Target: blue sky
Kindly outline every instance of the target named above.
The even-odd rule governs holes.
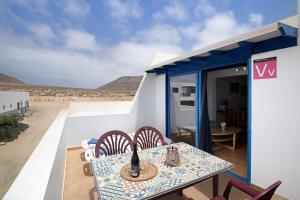
[[[28,83],[35,84],[91,88],[95,88],[120,76],[143,74],[156,52],[165,52],[173,54],[178,54],[198,48],[243,33],[261,26],[296,14],[296,0],[250,0],[246,1],[236,0],[188,0],[184,1],[166,0],[134,0],[130,1],[112,0],[92,0],[88,1],[80,0],[1,0],[0,5],[0,72],[14,76]]]

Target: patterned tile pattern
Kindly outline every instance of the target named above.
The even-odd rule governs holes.
[[[119,199],[147,199],[169,190],[173,188],[183,186],[191,182],[203,179],[212,175],[213,174],[221,172],[233,166],[232,164],[207,153],[189,145],[184,143],[173,144],[178,147],[181,160],[181,165],[177,167],[168,167],[164,165],[164,163],[166,152],[166,146],[161,146],[139,152],[140,159],[144,158],[156,165],[158,168],[158,172],[157,176],[150,180],[142,182],[129,182],[120,177],[119,173],[122,166],[131,161],[131,153],[120,154],[107,157],[101,157],[92,161],[93,170],[98,190],[102,200]]]

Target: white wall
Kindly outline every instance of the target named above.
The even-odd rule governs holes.
[[[65,112],[60,112],[45,134],[41,141],[35,149],[30,157],[25,164],[17,177],[5,195],[3,199],[6,200],[23,200],[31,199],[29,200],[52,199],[62,199],[63,187],[64,172],[65,160],[65,154],[66,148],[64,138],[62,137],[64,124],[65,120],[66,114]]]
[[[4,91],[0,91],[0,113],[3,113],[15,110],[17,109],[17,103],[19,102],[21,107],[21,103],[22,101],[22,106],[25,107],[25,102],[28,101],[29,101],[29,93],[27,92],[18,92]],[[3,106],[5,106],[5,109],[3,109]]]
[[[160,130],[161,132],[165,134],[166,132],[166,81],[165,74],[160,75],[156,76],[156,111],[155,115],[156,123],[156,128]]]
[[[238,72],[235,71],[235,68],[231,68],[229,69],[219,70],[208,72],[207,79],[207,89],[208,107],[209,119],[213,121],[216,121],[216,108],[217,103],[216,98],[216,80],[217,78],[234,76],[247,75],[247,71],[241,70]]]
[[[100,102],[71,102],[71,103],[68,109],[68,116],[79,116],[100,115],[121,114],[126,114],[130,113],[133,103],[133,101],[104,101]]]
[[[147,125],[156,127],[165,135],[165,75],[145,74],[133,102],[109,102],[87,103],[72,103],[70,107],[69,115],[66,120],[64,132],[65,132],[67,139],[67,147],[80,146],[82,141],[92,137],[99,138],[104,133],[111,130],[120,130],[129,133],[136,131],[139,128]],[[93,110],[93,105],[96,105]]]
[[[253,56],[252,60],[277,56],[277,79],[252,80],[252,149],[251,153],[252,175],[252,179],[253,183],[262,187],[266,187],[279,179],[284,183],[278,188],[278,193],[290,199],[300,199],[299,181],[300,179],[300,158],[299,154],[300,150],[300,130],[299,126],[300,116],[300,61],[299,57],[300,53],[300,47],[294,47],[260,54]]]

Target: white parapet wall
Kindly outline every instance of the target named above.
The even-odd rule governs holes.
[[[66,116],[66,112],[60,112],[45,134],[44,136],[24,166],[4,197],[3,200],[25,200],[58,199],[62,199],[63,187],[64,172],[65,160],[66,146],[65,139],[62,134]]]
[[[111,130],[120,130],[129,133],[135,132],[139,128],[146,125],[153,126],[159,129],[163,133],[165,133],[165,75],[156,76],[156,74],[145,74],[133,101],[129,102],[125,101],[125,102],[118,101],[112,102],[75,102],[71,104],[69,110],[65,125],[64,132],[67,136],[67,147],[80,146],[82,141],[93,137],[98,138],[104,133]]]
[[[71,103],[68,110],[68,115],[69,117],[80,116],[101,115],[107,115],[122,114],[126,114],[130,113],[131,109],[132,109],[133,101],[103,101],[101,102],[71,102]]]
[[[252,119],[252,135],[251,156],[252,182],[262,187],[266,187],[278,180],[282,180],[282,184],[278,189],[278,193],[290,199],[300,199],[299,181],[300,179],[300,161],[299,157],[300,147],[300,131],[299,127],[300,113],[300,77],[299,79],[300,71],[300,46],[259,54],[252,57],[252,61],[258,59],[273,57],[277,57],[277,78],[267,79],[252,80]]]

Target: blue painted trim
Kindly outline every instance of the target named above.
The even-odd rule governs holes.
[[[212,50],[207,53],[210,55],[222,55],[227,51],[214,50]]]
[[[251,183],[251,162],[252,156],[251,158],[252,140],[252,69],[251,56],[248,61],[248,100],[248,121],[247,140],[247,182],[250,183]]]
[[[295,35],[297,29],[294,28],[287,25],[281,24],[279,29],[281,33],[281,36],[255,43],[244,41],[238,42],[239,47],[226,51],[220,51],[214,50],[210,51],[208,56],[202,57],[194,56],[189,58],[190,61],[177,61],[175,65],[169,65],[163,66],[146,71],[150,73],[163,74],[163,73],[176,74],[183,73],[189,71],[196,71],[201,69],[214,68],[242,63],[243,61],[248,59],[251,55],[265,52],[280,49],[291,47],[297,45],[297,38]]]
[[[256,44],[255,43],[247,41],[240,41],[242,42],[238,42],[239,47],[250,47],[254,45],[252,44]]]
[[[200,119],[201,101],[200,94],[202,85],[201,84],[201,80],[202,82],[201,76],[202,72],[198,70],[196,73],[196,107],[195,112],[196,118],[195,116],[196,128],[195,139],[196,145],[195,143],[196,148],[199,148],[199,143],[200,125]]]
[[[166,88],[166,98],[165,96],[166,104],[166,137],[171,138],[170,129],[170,78],[168,74],[169,73],[166,73],[165,78],[166,84],[165,82]]]
[[[281,23],[279,23],[279,30],[283,36],[297,37],[298,35],[298,29],[294,27]]]
[[[181,76],[188,75],[192,74],[197,73],[197,69],[196,71],[194,67],[192,68],[188,68],[190,69],[182,68],[186,70],[175,70],[177,71],[169,70],[169,71],[168,73],[170,78],[175,77]]]
[[[239,175],[232,172],[233,171],[226,170],[225,173],[234,178],[237,179],[242,182],[249,184],[249,183],[246,178],[246,177],[239,176]]]

